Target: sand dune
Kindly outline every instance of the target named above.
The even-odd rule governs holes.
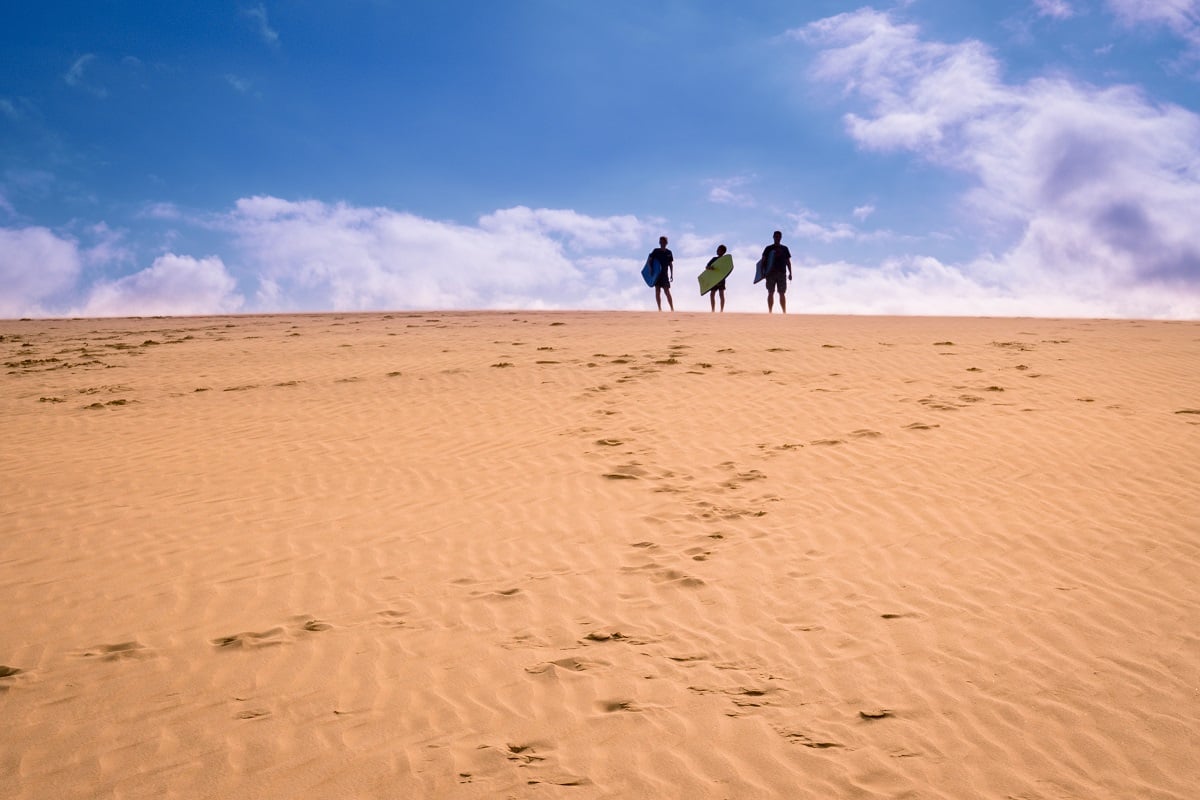
[[[264,797],[1193,798],[1200,778],[1196,732],[1200,725],[1200,323],[1080,320],[863,318],[514,312],[0,322],[2,453],[0,565],[0,772],[3,797]]]

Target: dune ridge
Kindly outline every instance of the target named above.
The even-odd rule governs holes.
[[[1190,798],[1200,777],[1195,732],[1200,722],[1200,587],[1200,324],[1187,322],[544,312],[411,312],[169,319],[0,321],[0,413],[4,428],[0,586],[8,614],[0,633],[0,758],[6,797],[655,797]]]

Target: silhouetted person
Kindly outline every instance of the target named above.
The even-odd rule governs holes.
[[[673,277],[673,253],[667,248],[668,240],[665,235],[659,238],[659,247],[650,253],[649,258],[658,262],[660,266],[660,272],[654,284],[656,303],[660,312],[662,308],[662,294],[665,294],[671,311],[674,310],[672,296],[670,290],[671,281]]]
[[[778,291],[781,311],[786,314],[786,301],[787,281],[792,279],[792,268],[790,250],[781,243],[782,232],[776,230],[773,234],[773,244],[765,248],[762,255],[764,274],[768,296],[768,310],[770,314],[773,310],[775,292]]]
[[[720,306],[722,313],[725,306],[726,278],[717,283],[710,291],[710,300],[712,311],[716,312],[716,301],[718,290],[720,294]],[[727,252],[726,246],[722,244],[717,247],[716,256],[709,260],[706,269],[713,269],[713,263]]]

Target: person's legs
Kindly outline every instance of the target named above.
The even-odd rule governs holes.
[[[716,310],[716,290],[712,290],[709,292],[710,298],[710,303],[711,309],[714,313]]]
[[[774,302],[774,292],[772,287],[768,286],[768,295],[767,300],[769,314],[773,312]]]
[[[720,293],[720,309],[723,313],[725,306],[725,290],[721,288]]]
[[[673,299],[669,287],[663,290],[666,296],[671,311],[674,312]],[[661,311],[661,304],[660,309]]]
[[[661,297],[662,288],[657,286],[655,288],[655,298],[658,309],[660,311],[662,310],[662,306]]]
[[[780,292],[779,296],[779,300],[782,313],[786,314],[786,293]]]

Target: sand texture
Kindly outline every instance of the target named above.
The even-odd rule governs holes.
[[[508,312],[0,322],[0,467],[0,798],[800,798],[1193,799],[1200,776],[1200,323],[1013,319],[835,318],[794,315]]]

